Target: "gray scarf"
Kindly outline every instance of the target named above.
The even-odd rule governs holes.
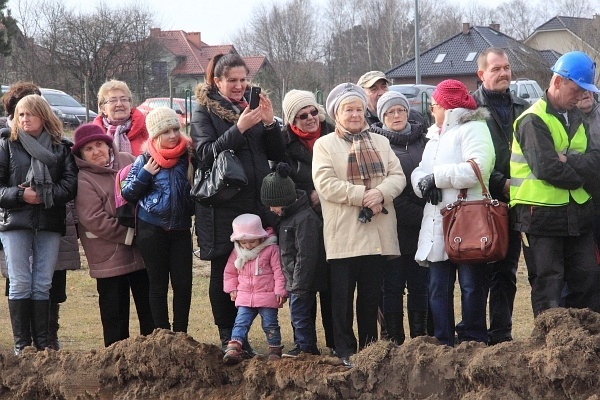
[[[22,185],[33,189],[44,204],[46,209],[53,207],[53,181],[48,167],[53,167],[57,162],[57,157],[52,151],[52,141],[50,136],[44,129],[38,138],[26,133],[19,129],[18,132],[18,139],[31,157],[30,167],[27,173],[26,180]]]

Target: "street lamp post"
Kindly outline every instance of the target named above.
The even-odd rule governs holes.
[[[415,16],[414,20],[415,38],[415,76],[416,84],[421,84],[420,61],[420,46],[419,41],[420,43],[419,34],[419,13],[418,0],[415,0]]]

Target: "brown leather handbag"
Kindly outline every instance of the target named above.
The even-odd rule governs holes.
[[[461,189],[456,202],[447,205],[441,211],[443,222],[445,249],[450,261],[459,264],[486,263],[494,262],[505,258],[508,250],[509,232],[508,204],[492,199],[483,180],[480,170],[474,160],[467,160],[471,165],[481,185],[483,199],[467,201],[467,189]]]

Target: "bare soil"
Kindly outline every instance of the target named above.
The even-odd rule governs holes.
[[[352,357],[355,367],[349,370],[339,364],[338,359],[330,356],[301,356],[295,359],[267,361],[262,355],[235,366],[223,366],[221,350],[216,345],[199,343],[186,334],[157,330],[149,337],[134,337],[107,348],[85,352],[65,350],[36,352],[30,347],[18,358],[4,348],[0,352],[0,399],[298,399],[507,399],[599,399],[600,387],[600,314],[586,310],[556,309],[544,313],[535,320],[535,327],[530,338],[490,347],[476,343],[464,343],[454,348],[439,345],[435,339],[428,337],[409,340],[401,347],[386,341],[378,342]]]

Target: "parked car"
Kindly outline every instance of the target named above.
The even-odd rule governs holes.
[[[63,91],[45,88],[40,88],[42,95],[50,105],[53,111],[62,122],[64,127],[75,128],[86,121],[86,107],[81,104],[71,96]],[[98,114],[89,109],[89,118],[87,122],[91,122]]]
[[[398,92],[404,95],[407,99],[411,108],[421,113],[424,117],[429,125],[433,123],[433,116],[429,110],[429,106],[431,103],[431,96],[436,87],[437,86],[422,84],[398,84],[389,86],[390,90]]]
[[[511,93],[519,97],[532,104],[536,101],[543,96],[544,92],[540,86],[535,80],[531,80],[526,78],[520,78],[512,82],[509,87]]]
[[[178,115],[181,127],[184,129],[190,124],[192,112],[197,108],[197,102],[192,99],[192,109],[186,111],[185,99],[181,98],[172,98],[173,102],[171,107]],[[166,97],[159,97],[155,98],[148,98],[136,108],[146,116],[152,109],[159,107],[170,107],[170,98]],[[189,101],[188,106],[189,108]]]

